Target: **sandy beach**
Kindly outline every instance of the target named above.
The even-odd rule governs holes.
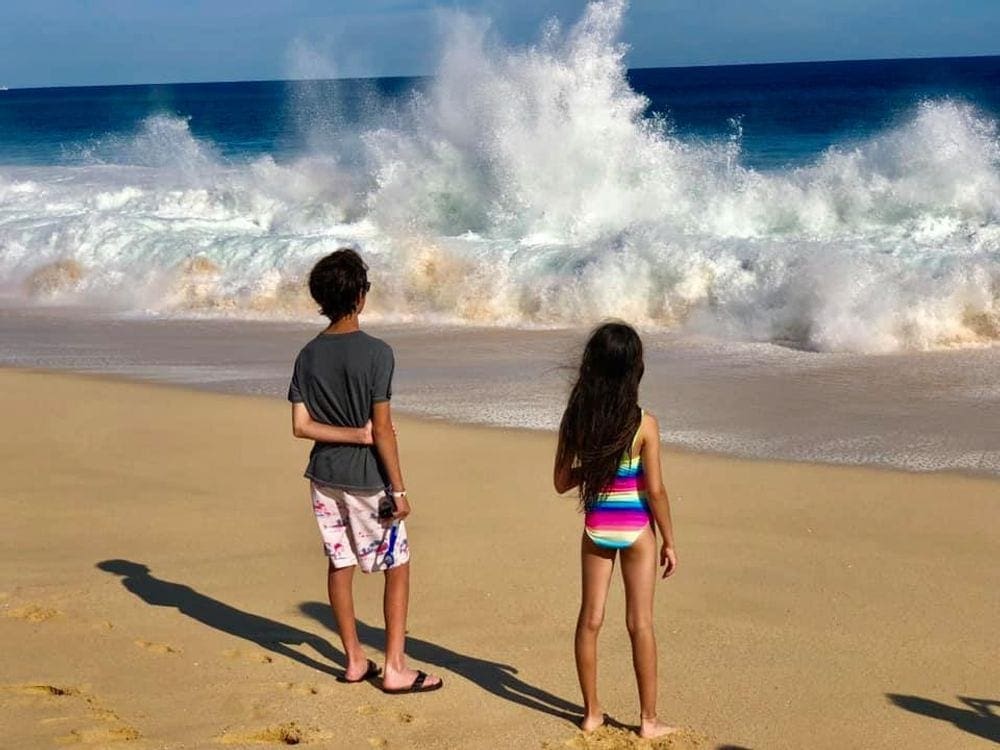
[[[0,641],[5,652],[0,704],[3,747],[46,747],[64,743],[159,748],[298,743],[324,747],[641,747],[626,729],[611,729],[585,741],[571,723],[580,709],[570,643],[577,602],[579,517],[571,500],[557,498],[549,484],[552,434],[399,418],[401,450],[413,502],[414,585],[408,648],[415,663],[445,676],[446,690],[430,695],[390,698],[371,685],[338,684],[341,654],[325,600],[325,565],[301,474],[308,445],[290,437],[286,405],[275,399],[199,392],[76,375],[0,370],[0,500],[4,517],[0,563]],[[985,748],[1000,740],[996,533],[1000,526],[1000,484],[990,479],[720,458],[670,450],[664,460],[678,533],[679,572],[657,592],[662,717],[689,729],[672,748]],[[616,582],[601,643],[601,684],[606,710],[627,727],[638,720],[620,587]],[[361,579],[356,586],[363,639],[376,659],[382,638],[378,580]]]

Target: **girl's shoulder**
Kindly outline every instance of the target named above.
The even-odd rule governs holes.
[[[659,424],[655,415],[642,408],[642,413],[641,420],[638,432],[640,440],[636,442],[644,442],[651,439],[658,439],[659,435]]]

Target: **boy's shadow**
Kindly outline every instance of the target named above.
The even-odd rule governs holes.
[[[1000,701],[995,700],[971,698],[959,696],[959,700],[967,706],[969,710],[959,708],[917,696],[894,694],[886,694],[893,704],[908,711],[952,723],[955,727],[977,736],[1000,743],[1000,715],[994,709],[1000,708]]]
[[[512,666],[459,653],[427,641],[407,635],[406,652],[418,660],[460,675],[493,695],[519,705],[575,723],[579,721],[583,708],[517,678],[517,669]],[[332,630],[336,628],[329,605],[321,602],[303,602],[299,607],[302,612]],[[384,629],[373,627],[358,619],[357,624],[358,635],[361,642],[371,648],[384,649],[385,637]]]
[[[319,654],[334,664],[346,667],[346,660],[341,652],[324,639],[313,634],[258,615],[242,611],[199,592],[185,585],[154,578],[146,565],[126,560],[115,559],[99,562],[96,567],[104,571],[122,576],[122,585],[149,605],[177,608],[179,612],[215,629],[252,642],[269,651],[292,659],[306,666],[334,676],[342,676],[343,672],[326,663],[320,662],[290,647],[308,644]]]

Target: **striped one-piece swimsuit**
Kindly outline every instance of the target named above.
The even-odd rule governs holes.
[[[640,455],[633,455],[639,431],[638,428],[629,449],[623,456],[614,479],[605,491],[599,494],[593,505],[587,509],[585,516],[585,531],[589,538],[599,547],[618,549],[629,547],[636,541],[652,518],[647,502],[645,478]]]

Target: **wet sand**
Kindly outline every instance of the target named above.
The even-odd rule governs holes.
[[[608,731],[586,742],[572,728],[579,700],[570,644],[577,602],[579,515],[549,485],[552,434],[400,418],[401,449],[415,509],[410,528],[415,554],[409,649],[415,663],[445,676],[446,689],[428,696],[388,697],[369,685],[339,685],[340,651],[324,599],[325,566],[300,473],[308,446],[290,437],[287,406],[274,399],[209,393],[74,375],[0,370],[0,505],[0,644],[5,652],[0,708],[5,747],[44,747],[64,742],[146,748],[301,743],[322,747],[637,747],[626,730]],[[1000,740],[996,623],[1000,618],[996,537],[1000,526],[1000,483],[974,477],[733,459],[669,450],[665,464],[678,532],[680,570],[658,593],[656,608],[661,666],[661,716],[691,730],[674,747],[814,748],[987,747]],[[620,581],[615,583],[601,644],[601,689],[607,711],[626,725],[637,720]],[[363,639],[375,659],[381,644],[379,579],[362,579],[356,585]]]
[[[859,355],[804,352],[774,345],[715,341],[645,330],[647,368],[640,396],[645,406],[661,415],[665,439],[681,448],[745,457],[890,467],[918,471],[949,470],[1000,477],[1000,347],[882,355]],[[39,367],[112,374],[191,386],[215,391],[285,396],[289,366],[300,346],[318,331],[316,324],[259,320],[132,318],[80,308],[9,307],[0,302],[0,366]],[[556,427],[586,330],[514,330],[494,328],[368,325],[366,329],[384,338],[397,350],[396,407],[407,413],[456,422],[550,430]]]

